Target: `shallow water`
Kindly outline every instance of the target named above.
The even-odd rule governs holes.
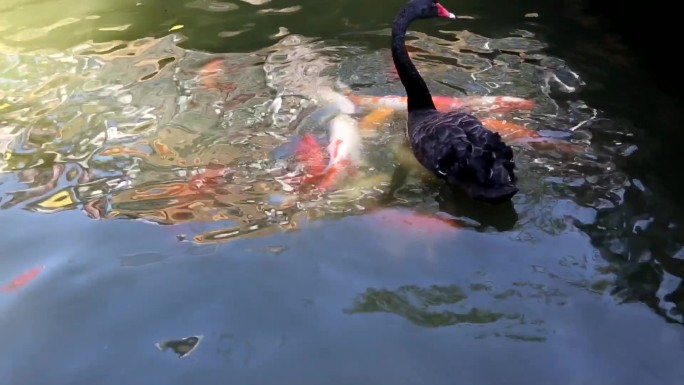
[[[677,358],[684,352],[680,210],[667,196],[667,182],[651,176],[640,160],[657,147],[640,117],[649,107],[618,87],[633,70],[628,55],[605,42],[600,64],[582,42],[595,44],[596,28],[574,22],[575,13],[535,1],[490,5],[468,1],[445,5],[462,19],[416,23],[407,40],[414,60],[435,95],[510,95],[535,100],[534,111],[475,111],[480,117],[512,120],[556,141],[552,146],[515,143],[520,192],[511,205],[494,208],[476,204],[413,173],[395,189],[405,117],[399,112],[364,137],[360,174],[325,193],[302,193],[287,177],[297,139],[307,131],[324,137],[330,111],[314,104],[322,88],[341,82],[363,95],[402,94],[401,85],[392,74],[388,48],[389,23],[402,0],[374,4],[360,1],[95,1],[73,8],[68,1],[9,1],[0,6],[0,207],[3,253],[0,259],[0,334],[3,339],[0,372],[11,384],[156,382],[317,383],[538,383],[669,384],[684,380]],[[198,345],[181,359],[164,341],[200,336]],[[653,103],[663,97],[641,76],[630,77]]]

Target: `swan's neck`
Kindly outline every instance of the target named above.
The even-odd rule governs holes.
[[[406,91],[408,100],[407,107],[409,112],[421,109],[435,109],[430,92],[425,82],[410,59],[405,44],[405,37],[408,26],[415,19],[409,13],[408,8],[403,8],[393,22],[391,51],[394,64],[401,81]]]

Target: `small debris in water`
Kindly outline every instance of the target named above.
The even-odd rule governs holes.
[[[218,33],[218,36],[221,37],[225,38],[232,37],[236,36],[246,31],[247,30],[238,30],[234,31],[223,31]]]
[[[132,24],[124,24],[122,25],[110,27],[106,27],[98,28],[99,31],[124,31],[128,29]]]
[[[159,351],[163,351],[171,349],[180,356],[178,358],[183,358],[191,354],[197,347],[203,338],[202,334],[198,336],[192,336],[184,338],[177,340],[168,340],[156,343],[155,345]]]
[[[175,25],[169,29],[169,31],[173,31],[178,30],[184,28],[184,25],[180,24],[179,25]]]
[[[271,38],[277,38],[285,36],[289,34],[291,32],[285,27],[279,27],[279,31],[275,34],[271,35]]]
[[[141,253],[129,255],[121,256],[120,259],[120,266],[125,267],[138,267],[146,265],[163,261],[164,257],[162,254],[154,252],[155,253]]]
[[[294,6],[293,6],[280,9],[272,9],[274,8],[262,9],[256,12],[259,14],[266,14],[270,13],[279,14],[287,14],[294,13],[302,9],[302,7],[298,5]]]
[[[281,253],[286,250],[286,247],[284,246],[269,246],[268,248],[271,253],[276,254],[276,255]]]
[[[639,190],[643,192],[647,190],[646,189],[644,185],[641,181],[642,180],[637,179],[633,179],[632,181],[633,185],[639,189]]]
[[[290,185],[278,179],[275,180],[282,186],[283,191],[289,192],[294,191],[294,188]]]
[[[244,2],[248,3],[252,5],[261,5],[269,2],[272,0],[241,0]]]

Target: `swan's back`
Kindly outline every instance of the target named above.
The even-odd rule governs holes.
[[[470,195],[477,199],[494,203],[507,200],[517,192],[512,149],[502,141],[500,135],[485,128],[477,118],[467,113],[457,111],[442,113],[432,110],[412,111],[409,115],[407,135],[415,156],[423,166],[448,183],[460,186],[468,191]]]

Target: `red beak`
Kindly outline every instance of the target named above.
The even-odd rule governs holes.
[[[440,17],[452,19],[455,19],[455,15],[454,14],[449,12],[446,8],[439,3],[436,3],[436,4],[438,11],[438,16]]]

